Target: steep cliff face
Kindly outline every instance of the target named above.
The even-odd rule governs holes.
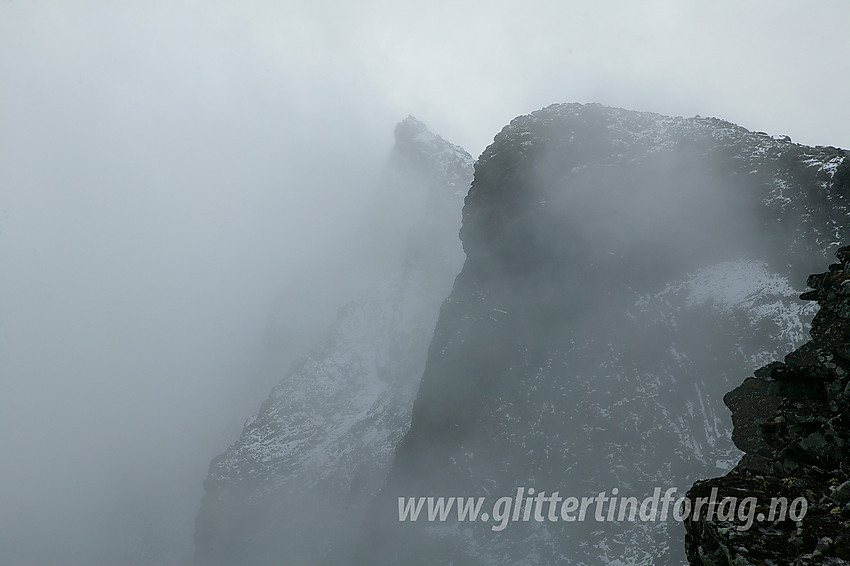
[[[379,270],[395,263],[394,272],[379,274],[385,281],[363,298],[340,309],[337,320],[322,343],[292,367],[253,417],[247,421],[240,439],[212,462],[196,527],[196,565],[335,564],[339,555],[348,555],[366,505],[383,482],[393,449],[409,426],[410,413],[441,301],[447,296],[464,257],[458,239],[461,203],[471,180],[472,158],[464,151],[428,131],[422,123],[410,117],[399,124],[377,212],[371,224],[372,238],[361,269]]]
[[[714,119],[668,117],[589,105],[555,105],[515,120],[500,132],[475,165],[475,178],[464,205],[461,238],[468,257],[438,320],[408,433],[400,444],[385,486],[372,504],[355,557],[356,564],[672,564],[684,562],[680,524],[520,521],[494,533],[491,522],[398,522],[397,496],[470,495],[493,499],[513,495],[518,486],[582,497],[614,488],[640,497],[656,486],[685,486],[700,478],[728,470],[739,455],[730,442],[730,424],[720,399],[743,374],[803,342],[813,310],[799,304],[795,287],[836,242],[848,236],[848,202],[839,172],[846,168],[845,152],[837,149],[805,147]]]
[[[706,566],[764,564],[850,564],[850,246],[838,250],[839,263],[830,265],[828,272],[808,277],[808,285],[814,289],[800,298],[815,300],[821,307],[811,325],[811,340],[785,357],[783,362],[773,362],[763,367],[726,396],[726,402],[733,412],[735,442],[746,454],[732,472],[723,477],[697,483],[688,493],[691,499],[708,496],[716,488],[716,499],[756,497],[754,508],[732,518],[703,515],[687,521],[686,554],[691,564]],[[802,497],[808,503],[803,517],[778,514],[781,509],[778,505],[771,520],[771,500],[775,497],[784,497],[790,502]],[[751,513],[757,520],[746,519]]]

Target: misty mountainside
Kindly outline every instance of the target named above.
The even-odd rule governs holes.
[[[848,235],[850,164],[845,151],[829,147],[807,147],[714,118],[676,118],[594,105],[558,104],[515,119],[497,135],[475,164],[474,179],[464,205],[461,238],[467,260],[440,312],[407,433],[398,446],[387,480],[365,517],[353,562],[359,565],[685,564],[683,525],[672,522],[514,522],[496,533],[492,521],[399,522],[399,496],[486,496],[483,511],[489,512],[496,498],[513,496],[520,487],[581,498],[617,488],[621,496],[647,497],[657,487],[677,487],[682,494],[695,480],[727,472],[741,455],[731,442],[731,421],[722,396],[763,363],[802,344],[815,309],[797,298],[808,275]]]
[[[359,276],[379,281],[369,293],[342,307],[324,339],[287,371],[254,417],[246,422],[239,440],[211,463],[196,527],[195,563],[199,565],[336,564],[339,556],[349,556],[368,503],[383,483],[395,447],[409,427],[412,406],[440,307],[464,259],[458,236],[462,203],[472,178],[472,158],[468,153],[428,131],[423,124],[410,116],[395,127],[395,141],[372,217],[368,219],[367,244],[357,259]],[[345,279],[354,275],[345,271],[332,275]]]

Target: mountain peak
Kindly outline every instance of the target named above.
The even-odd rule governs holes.
[[[394,131],[396,143],[401,143],[413,141],[419,134],[426,133],[433,135],[428,130],[427,126],[412,115],[409,115],[396,125]]]
[[[395,126],[395,146],[393,150],[394,159],[406,167],[411,167],[438,181],[437,185],[449,187],[455,193],[465,195],[468,185],[468,179],[471,175],[474,160],[472,156],[462,148],[431,132],[425,124],[411,115],[409,115]]]

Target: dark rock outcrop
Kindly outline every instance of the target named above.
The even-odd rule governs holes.
[[[837,250],[839,263],[830,265],[827,272],[809,277],[807,284],[814,289],[803,294],[800,298],[817,301],[821,308],[811,324],[811,340],[786,356],[783,362],[774,362],[762,368],[725,397],[734,421],[733,440],[746,454],[732,472],[721,478],[698,482],[688,494],[691,499],[704,497],[716,488],[719,497],[756,497],[759,501],[756,521],[748,528],[739,521],[722,521],[706,514],[686,521],[687,534],[686,541],[687,555],[691,564],[709,566],[743,565],[850,564],[850,354],[850,246]],[[789,501],[802,497],[807,503],[805,516],[769,520],[770,498],[784,497]]]

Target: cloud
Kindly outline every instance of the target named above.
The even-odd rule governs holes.
[[[208,459],[232,440],[260,397],[252,380],[268,310],[283,287],[305,292],[302,303],[330,311],[346,280],[304,284],[339,259],[339,242],[354,230],[391,143],[393,123],[411,112],[444,137],[478,154],[510,118],[556,101],[589,101],[666,113],[715,115],[804,142],[849,146],[845,33],[850,7],[839,0],[802,8],[795,2],[734,3],[628,2],[432,2],[291,2],[3,2],[0,8],[0,77],[3,83],[0,138],[0,377],[4,437],[0,457],[4,532],[46,532],[54,558],[73,546],[83,557],[88,538],[114,519],[116,502],[129,501],[127,509],[160,493],[182,493],[188,518],[199,495]],[[35,540],[23,537],[13,552],[34,552]]]

